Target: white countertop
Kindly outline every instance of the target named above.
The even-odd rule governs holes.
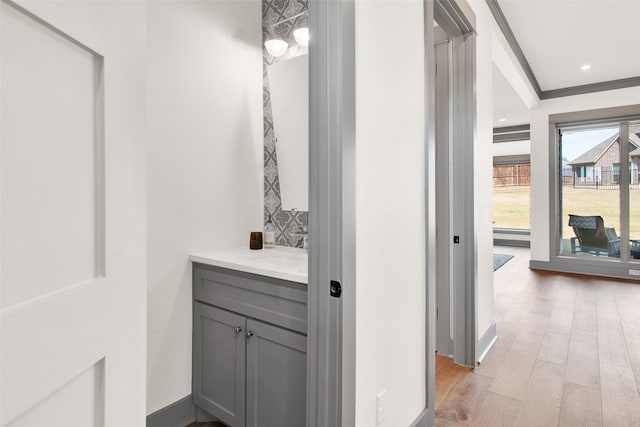
[[[189,259],[193,262],[225,268],[306,284],[308,283],[308,253],[302,249],[282,246],[277,246],[271,249],[253,250],[246,248],[238,248],[191,254]]]

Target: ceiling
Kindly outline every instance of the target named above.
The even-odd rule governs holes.
[[[498,0],[499,5],[542,91],[546,91],[636,77],[640,77],[640,55],[636,54],[639,37],[640,0]],[[530,123],[529,110],[500,70],[494,65],[493,75],[494,99],[494,128]],[[589,65],[591,69],[581,70],[582,65]],[[500,122],[505,117],[506,121]]]
[[[640,57],[637,53],[640,10],[640,0],[499,0],[499,4],[537,80],[543,91],[640,76]],[[592,68],[584,72],[579,68],[588,63]]]
[[[530,112],[522,100],[505,77],[498,67],[494,63],[493,68],[493,97],[494,101],[493,110],[493,127],[502,127],[526,124],[530,124]],[[507,119],[503,122],[500,122],[500,119]]]

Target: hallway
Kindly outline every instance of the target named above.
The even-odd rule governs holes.
[[[489,426],[581,426],[585,425],[640,426],[640,287],[637,283],[582,276],[531,271],[528,267],[529,248],[494,247],[494,252],[511,254],[515,257],[494,273],[495,300],[495,317],[499,339],[475,371],[455,365],[446,358],[438,356],[436,370],[436,425],[441,426],[466,425]]]

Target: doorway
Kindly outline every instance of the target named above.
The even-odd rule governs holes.
[[[474,16],[471,11],[453,10],[451,5],[436,2],[434,6],[434,43],[436,68],[435,89],[436,106],[435,113],[436,153],[436,233],[437,247],[436,256],[436,350],[440,355],[451,357],[458,365],[475,366],[476,322],[475,288],[476,284],[476,250],[474,218],[474,154],[475,132],[475,45]]]

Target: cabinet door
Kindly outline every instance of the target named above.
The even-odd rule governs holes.
[[[250,319],[247,322],[248,339],[247,347],[247,427],[298,427],[306,425],[306,371],[307,367],[306,356],[306,336]]]
[[[195,404],[216,417],[231,427],[245,427],[245,367],[246,347],[245,328],[246,318],[226,311],[199,303],[194,303],[193,384],[193,399]]]

